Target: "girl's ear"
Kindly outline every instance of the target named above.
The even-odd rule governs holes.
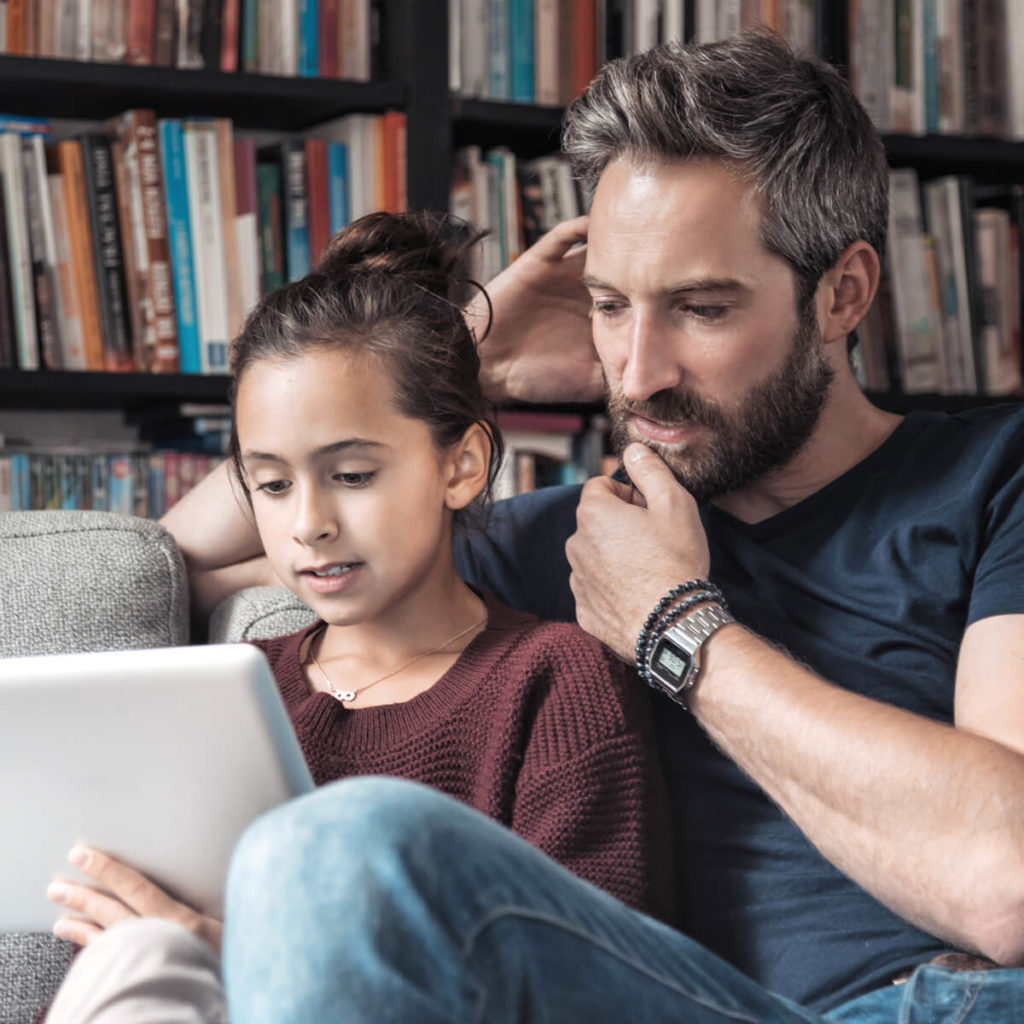
[[[490,460],[491,444],[490,436],[482,424],[474,423],[450,450],[445,462],[448,475],[445,502],[446,507],[453,510],[465,508],[483,491],[487,483]]]

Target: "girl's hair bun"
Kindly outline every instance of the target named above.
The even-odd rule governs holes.
[[[427,212],[397,213],[375,212],[355,221],[329,239],[316,270],[324,276],[349,278],[369,274],[393,274],[414,281],[440,297],[452,298],[466,279],[468,253],[480,236],[470,231],[464,223],[448,216]]]

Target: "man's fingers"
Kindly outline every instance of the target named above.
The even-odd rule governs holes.
[[[623,454],[623,465],[638,494],[634,496],[633,501],[646,507],[659,506],[681,493],[687,493],[680,486],[669,468],[657,454],[645,445],[635,442],[627,446]]]

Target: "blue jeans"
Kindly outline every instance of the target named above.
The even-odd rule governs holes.
[[[723,1024],[729,1022],[868,1024],[1003,1024],[1024,1016],[1024,970],[957,972],[930,966],[919,968],[907,983],[870,992],[823,1017],[768,991],[680,933],[634,911],[583,882],[498,824],[431,790],[394,779],[360,778],[332,784],[265,815],[248,830],[235,853],[228,884],[224,971],[232,1024],[248,1024],[496,1022]]]

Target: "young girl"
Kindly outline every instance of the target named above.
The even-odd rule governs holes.
[[[240,583],[281,581],[316,613],[320,621],[296,634],[261,643],[317,783],[358,774],[394,774],[438,788],[513,829],[571,870],[633,906],[666,918],[671,915],[670,839],[644,690],[616,658],[574,625],[540,622],[470,588],[456,575],[452,531],[487,496],[502,449],[479,385],[476,347],[454,297],[466,246],[445,239],[445,223],[422,215],[372,214],[335,236],[316,271],[266,297],[252,313],[231,351],[234,383],[234,481],[250,513],[267,561],[248,559],[225,466],[177,505],[164,522],[179,540],[205,605]],[[62,903],[85,920],[61,919],[54,931],[84,945],[116,920],[157,907],[157,916],[181,917],[153,895],[100,905],[79,886],[66,885]],[[92,871],[114,878],[105,858],[93,853]],[[237,543],[237,565],[223,554]]]

